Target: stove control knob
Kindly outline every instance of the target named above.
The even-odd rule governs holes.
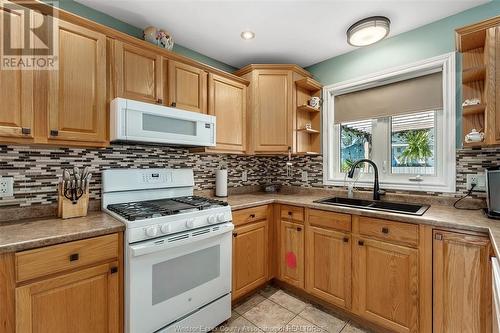
[[[194,224],[195,220],[193,219],[188,219],[186,222],[186,227],[191,228],[193,228],[195,223]]]
[[[145,231],[146,235],[150,237],[153,237],[157,235],[158,231],[158,230],[157,226],[151,226],[145,229]]]
[[[160,229],[162,233],[166,234],[170,232],[171,232],[171,225],[169,224],[165,224],[163,225],[162,225]]]
[[[212,224],[216,222],[216,218],[215,215],[212,215],[208,217],[207,220],[209,224]]]
[[[217,218],[218,222],[224,222],[224,215],[223,213],[219,213],[218,215],[217,213]]]

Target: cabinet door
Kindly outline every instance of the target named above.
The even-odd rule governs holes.
[[[22,138],[29,139],[33,138],[33,72],[28,70],[5,69],[0,71],[0,137],[13,138]],[[25,31],[24,26],[26,10],[12,11],[0,5],[0,26],[4,27],[9,21],[10,29],[10,45],[14,48],[22,49],[23,36]],[[4,45],[6,34],[2,33],[0,36],[0,45]],[[16,56],[24,55],[20,50]],[[16,5],[9,3],[9,8]]]
[[[267,221],[256,222],[236,228],[233,234],[233,275],[232,298],[235,299],[242,295],[247,293],[259,286],[263,284],[267,281],[268,259],[267,253],[268,243],[268,232]]]
[[[306,259],[305,263],[306,271],[306,291],[329,302],[345,308],[350,308],[351,302],[351,244],[349,234],[311,226],[307,226],[306,237]]]
[[[118,332],[120,327],[119,318],[119,283],[118,274],[111,269],[119,264],[115,262],[97,266],[23,286],[16,289],[16,333],[85,333],[89,332],[98,333]]]
[[[354,238],[353,251],[354,270],[353,279],[353,286],[354,292],[353,307],[357,314],[364,318],[387,328],[395,332],[418,332],[418,250],[369,239]]]
[[[495,107],[495,133],[496,143],[500,143],[500,27],[496,26],[498,27],[490,29],[495,29],[495,49],[494,47],[495,59],[494,63],[495,71],[495,75],[493,83],[495,88],[494,92],[495,96],[494,99],[495,99],[494,103]]]
[[[201,69],[182,63],[174,61],[169,61],[168,69],[169,105],[185,110],[202,113],[207,113],[207,73]]]
[[[280,279],[290,284],[300,288],[304,288],[304,235],[303,226],[300,224],[290,222],[282,221],[281,220],[280,233],[281,242],[280,240]]]
[[[433,264],[434,296],[433,305],[434,331],[442,333],[485,333],[491,331],[490,323],[491,299],[491,289],[489,252],[490,248],[488,238],[435,230],[433,244]]]
[[[256,73],[254,92],[255,92],[254,113],[253,133],[255,149],[256,152],[287,152],[292,143],[292,77],[290,71],[270,70],[261,70]]]
[[[159,54],[125,43],[118,41],[114,41],[114,48],[115,76],[116,97],[119,97],[152,103],[163,104],[163,83],[162,58]]]
[[[209,74],[209,109],[208,113],[217,117],[216,150],[230,152],[243,153],[246,148],[246,103],[247,89],[246,85],[213,74]]]
[[[106,39],[104,35],[64,21],[59,20],[57,24],[59,31],[59,69],[49,72],[49,96],[48,100],[49,136],[50,140],[63,140],[93,142],[104,142],[106,138],[107,117],[106,113]]]

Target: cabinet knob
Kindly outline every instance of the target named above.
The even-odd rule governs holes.
[[[255,218],[255,214],[250,214],[250,218]]]
[[[389,228],[387,227],[383,227],[381,231],[383,232],[381,233],[388,234],[389,232]]]
[[[159,104],[163,104],[163,100],[160,98],[158,99],[157,100],[158,105]]]
[[[233,237],[236,238],[238,234],[239,233],[234,232],[236,233],[233,233]]]
[[[293,212],[289,211],[288,210],[288,215],[291,216],[293,215]]]
[[[111,267],[110,272],[112,274],[114,274],[118,272],[118,267],[114,266],[115,267]]]
[[[176,107],[176,102],[172,102],[171,105],[171,107]]]
[[[79,260],[79,254],[77,253],[73,253],[75,254],[71,254],[69,257],[69,261],[75,261]]]
[[[348,241],[349,243],[349,238],[348,237],[344,237],[343,240],[343,242],[347,243]]]
[[[359,240],[358,243],[358,245],[363,246],[364,245],[364,241],[363,240]]]
[[[59,132],[58,134],[58,130],[50,130],[50,136],[58,136]]]
[[[23,133],[21,134],[27,135],[31,134],[31,129],[29,128],[22,128],[21,132]]]
[[[302,232],[302,228],[301,227],[297,227],[297,229],[296,230],[300,232],[301,230]]]

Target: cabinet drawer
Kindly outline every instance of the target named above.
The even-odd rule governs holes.
[[[27,280],[88,265],[106,260],[118,258],[118,233],[104,236],[61,244],[38,249],[30,250],[16,253],[16,277],[18,282]]]
[[[305,208],[301,207],[286,205],[281,205],[281,219],[297,221],[299,222],[303,222],[304,220],[304,209]]]
[[[233,224],[236,226],[245,224],[260,220],[267,219],[268,211],[268,205],[259,206],[240,210],[232,211],[233,219]]]
[[[370,236],[381,239],[404,243],[413,246],[418,246],[418,225],[407,223],[403,223],[374,218],[360,217],[359,220],[359,232],[361,235]]]
[[[313,226],[340,230],[345,231],[351,231],[351,215],[320,210],[310,209],[308,212],[308,223]]]

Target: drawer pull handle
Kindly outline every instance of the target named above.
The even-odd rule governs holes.
[[[363,240],[359,240],[358,243],[358,245],[363,246],[364,245],[364,241]]]
[[[387,234],[389,233],[389,228],[385,227],[382,228],[382,233]]]
[[[288,210],[288,215],[291,216],[293,215],[293,212],[289,211]]]
[[[301,230],[302,232],[302,228],[301,227],[297,227],[297,229],[296,230],[300,232]]]
[[[118,272],[118,267],[111,267],[110,272],[112,274],[114,274]]]
[[[349,238],[348,237],[344,237],[343,240],[343,242],[347,243],[348,241],[349,243]]]
[[[255,214],[250,214],[250,218],[255,218]]]
[[[75,261],[79,260],[79,254],[77,253],[73,254],[72,253],[69,257],[69,261]]]
[[[239,233],[233,233],[233,237],[236,238],[238,234]]]
[[[50,136],[58,136],[59,134],[58,130],[50,130]]]
[[[27,135],[31,134],[31,129],[29,128],[22,128],[22,134]]]

